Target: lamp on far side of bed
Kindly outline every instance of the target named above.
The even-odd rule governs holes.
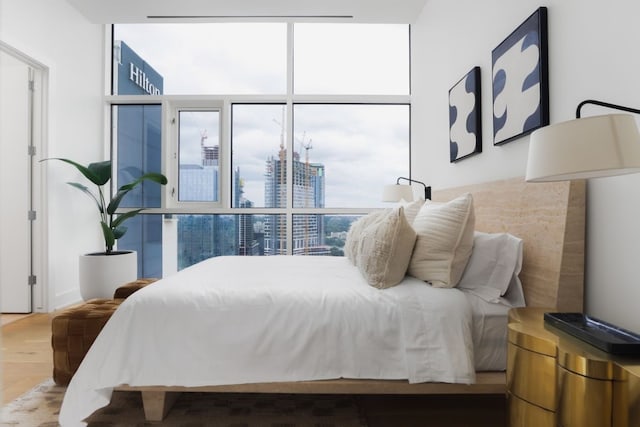
[[[541,128],[531,133],[526,174],[526,181],[535,182],[558,181],[606,177],[640,172],[640,133],[634,117],[628,114],[612,114],[581,118],[581,108],[586,104],[592,104],[631,113],[640,114],[640,110],[593,100],[586,100],[579,104],[576,111],[576,119]],[[640,356],[640,336],[582,313],[544,313],[545,325],[551,325],[607,352]]]
[[[397,184],[385,185],[383,189],[382,200],[384,202],[398,202],[402,200],[408,202],[413,201],[413,192],[411,186],[412,182],[418,183],[424,186],[425,200],[431,199],[431,187],[420,181],[404,177],[398,177],[396,183]],[[409,184],[400,184],[400,180],[405,180],[409,181]]]
[[[582,106],[586,104],[593,104],[632,113],[640,114],[640,110],[593,100],[586,100],[579,104],[576,111],[576,119],[541,128],[531,133],[526,174],[526,181],[533,182],[558,181],[576,179],[596,178],[640,172],[640,135],[634,117],[628,114],[612,114],[581,118],[580,114]]]

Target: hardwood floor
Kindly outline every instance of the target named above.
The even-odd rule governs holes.
[[[355,396],[369,427],[506,427],[506,401],[504,395],[446,395],[400,396],[372,395],[374,396]],[[51,378],[53,366],[50,340],[52,314],[33,314],[2,325],[1,341],[2,345],[2,399],[3,405],[13,400],[48,378]]]
[[[24,393],[52,376],[53,363],[50,339],[51,335],[51,314],[33,314],[15,319],[11,319],[9,323],[3,324],[1,329],[2,361],[2,401],[3,405],[15,399]]]

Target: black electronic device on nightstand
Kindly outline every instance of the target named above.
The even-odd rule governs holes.
[[[620,355],[635,356],[640,356],[640,335],[634,333],[601,320],[581,313],[544,313],[544,322],[554,327],[594,346],[608,353]]]

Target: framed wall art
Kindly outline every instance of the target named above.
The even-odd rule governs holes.
[[[492,51],[493,115],[494,145],[502,144],[529,133],[538,128],[549,124],[548,46],[547,35],[547,9],[541,6]]]
[[[476,66],[469,72],[449,90],[450,147],[450,162],[455,162],[466,157],[482,152],[481,104],[481,91],[480,68]]]

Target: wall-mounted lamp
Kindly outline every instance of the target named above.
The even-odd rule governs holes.
[[[640,134],[633,116],[626,114],[610,114],[585,118],[581,118],[581,108],[586,104],[592,104],[633,113],[640,114],[640,110],[594,100],[587,100],[580,103],[576,110],[576,119],[540,128],[531,134],[526,175],[526,180],[534,182],[555,181],[603,177],[640,172]]]
[[[402,200],[409,201],[413,201],[413,192],[410,184],[414,182],[423,185],[424,187],[425,200],[431,199],[431,186],[426,186],[423,182],[403,177],[398,177],[396,183],[397,184],[385,185],[383,189],[382,202],[397,202]],[[399,180],[404,180],[409,181],[409,184],[401,185]]]

